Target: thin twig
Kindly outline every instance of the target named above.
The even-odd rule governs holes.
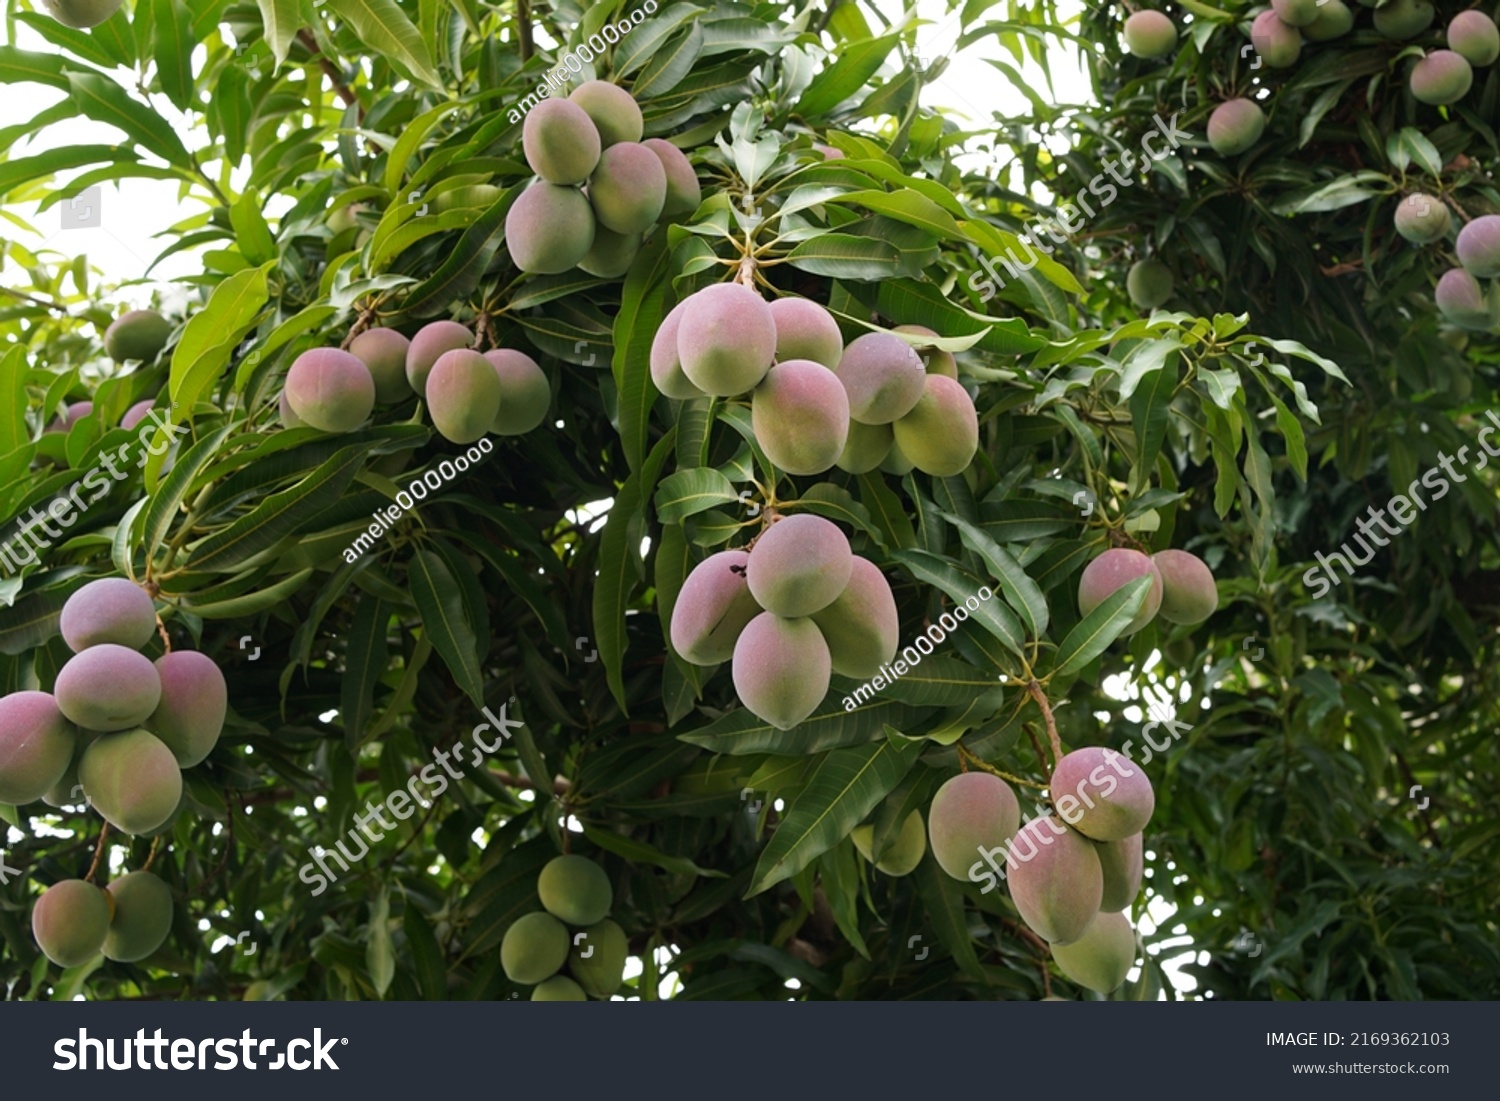
[[[142,870],[146,872],[150,870],[158,853],[163,835],[158,834],[153,840],[152,846]]]
[[[110,830],[110,824],[106,819],[103,823],[94,854],[93,859],[84,881],[92,883],[104,851],[106,839]]]
[[[308,29],[304,28],[297,32],[297,40],[305,46],[319,63],[322,70],[332,83],[337,94],[346,106],[358,104],[358,97],[344,82],[342,73],[322,52],[315,38]],[[363,107],[359,112],[362,122],[363,116]]]
[[[6,287],[0,286],[0,292],[25,301],[65,314],[69,312],[66,307],[56,301],[42,298],[38,296]]]
[[[985,762],[961,745],[957,747],[961,762],[966,767],[970,765],[974,767],[1015,784],[1046,790],[1047,785],[1013,775]]]
[[[1033,679],[1028,682],[1027,687],[1028,692],[1043,714],[1054,757],[1054,766],[1061,761],[1062,754],[1061,744],[1056,726],[1055,719],[1045,694],[1037,681]]]

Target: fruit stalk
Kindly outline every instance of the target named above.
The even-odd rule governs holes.
[[[1060,761],[1063,755],[1054,716],[1046,696],[1037,680],[1031,679],[1027,685],[1027,691],[1037,704],[1043,715],[1052,749],[1054,766]]]

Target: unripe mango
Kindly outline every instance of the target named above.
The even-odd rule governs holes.
[[[1433,6],[1425,0],[1393,0],[1374,12],[1374,23],[1376,30],[1386,37],[1398,40],[1410,39],[1424,32],[1432,24],[1435,14]]]
[[[376,393],[373,376],[362,361],[350,353],[333,348],[317,348],[304,352],[295,359],[286,377],[285,392],[289,406],[307,425],[328,433],[344,433],[354,431],[369,418],[374,408]]]
[[[1094,844],[1078,832],[1067,828],[1052,814],[1032,820],[1015,833],[1007,857],[1007,877],[1013,901],[1022,919],[1036,934],[1053,945],[1070,943],[1082,937],[1098,914],[1103,891],[1102,872]]]
[[[1169,548],[1153,555],[1152,560],[1162,581],[1162,597],[1158,614],[1168,622],[1185,625],[1195,625],[1203,622],[1211,616],[1218,606],[1218,595],[1213,574],[1202,560],[1189,552]]]
[[[911,345],[890,333],[872,332],[857,338],[844,349],[835,372],[848,393],[851,418],[866,424],[891,423],[911,412],[923,395],[923,384],[926,377],[925,367]]]
[[[1415,193],[1402,199],[1397,206],[1394,221],[1395,228],[1401,237],[1420,246],[1444,239],[1452,226],[1448,209],[1439,198],[1423,193]]]
[[[475,342],[475,335],[465,326],[453,321],[445,320],[429,323],[418,330],[410,342],[407,353],[405,371],[409,387],[419,396],[425,397],[426,381],[438,358],[448,351],[472,348]]]
[[[918,341],[912,345],[924,363],[925,370],[929,373],[943,375],[957,381],[958,375],[956,360],[952,352]],[[937,339],[938,334],[933,330],[924,326],[911,324],[895,326],[892,332],[909,334]]]
[[[434,426],[445,439],[458,444],[468,444],[479,440],[490,429],[500,410],[502,398],[500,380],[495,368],[485,356],[470,349],[458,349],[444,353],[439,357],[427,379],[425,395]]]
[[[866,425],[851,419],[845,447],[836,462],[839,468],[855,475],[874,470],[882,464],[892,449],[894,434],[892,425]]]
[[[637,142],[618,142],[604,150],[588,184],[588,199],[600,224],[620,234],[641,234],[655,224],[660,217],[666,200],[667,180],[665,170],[657,154]]]
[[[48,794],[67,772],[75,750],[77,735],[75,728],[62,713],[52,695],[42,691],[22,690],[0,698],[0,803],[19,806],[32,802]]]
[[[406,368],[411,343],[403,334],[388,328],[377,327],[368,329],[356,336],[349,346],[349,352],[365,364],[370,373],[375,386],[375,401],[380,404],[395,403],[408,397],[414,392],[407,377]]]
[[[810,359],[793,359],[774,364],[752,394],[752,426],[756,438],[771,464],[792,475],[819,475],[832,467],[844,450],[850,428],[849,405],[844,386],[830,369]]]
[[[1113,548],[1093,559],[1085,568],[1080,579],[1078,594],[1079,610],[1086,616],[1115,591],[1130,581],[1143,576],[1152,576],[1154,580],[1139,611],[1121,634],[1133,634],[1148,624],[1156,615],[1161,605],[1163,590],[1161,575],[1149,557],[1141,552],[1125,548]]]
[[[1433,50],[1413,67],[1409,79],[1409,87],[1414,98],[1428,105],[1446,105],[1455,103],[1466,95],[1472,85],[1473,75],[1470,65],[1462,56],[1452,50]]]
[[[1490,17],[1477,10],[1468,10],[1455,15],[1449,22],[1446,33],[1447,42],[1450,49],[1464,57],[1473,66],[1488,66],[1500,58],[1500,29]]]
[[[1142,309],[1154,309],[1162,305],[1171,298],[1174,288],[1174,280],[1170,269],[1160,260],[1149,258],[1138,261],[1128,270],[1126,284],[1127,292],[1133,304]]]
[[[1143,834],[1137,833],[1120,840],[1108,842],[1096,842],[1096,852],[1100,859],[1104,888],[1100,908],[1102,912],[1116,912],[1126,910],[1139,895],[1143,877]]]
[[[1274,10],[1261,13],[1252,21],[1251,36],[1253,46],[1266,65],[1272,68],[1287,68],[1295,64],[1300,56],[1302,45],[1302,36],[1296,27],[1285,23]]]
[[[678,400],[687,400],[705,396],[703,391],[691,382],[683,371],[678,351],[678,328],[688,299],[684,300],[671,310],[662,321],[654,338],[650,356],[651,375],[658,391],[667,397]]]
[[[677,333],[677,349],[683,371],[689,381],[705,393],[723,397],[736,396],[752,389],[761,382],[773,362],[776,340],[775,322],[768,305],[755,291],[736,282],[711,285],[685,299]]]
[[[790,730],[814,712],[827,693],[832,670],[827,643],[811,618],[782,618],[768,611],[760,614],[747,625],[736,642],[732,662],[732,677],[739,699],[757,717],[781,730]]]
[[[166,345],[172,331],[172,324],[155,310],[133,310],[124,314],[109,325],[102,338],[105,350],[112,360],[118,363],[134,360],[144,362],[154,361]]]
[[[616,233],[600,223],[595,229],[594,238],[589,250],[577,265],[582,271],[600,278],[618,278],[628,272],[638,252],[642,239],[639,233],[627,234]]]
[[[1126,19],[1123,32],[1127,50],[1135,57],[1149,59],[1165,56],[1175,48],[1178,38],[1176,26],[1171,19],[1159,11],[1147,10],[1133,13]]]
[[[669,634],[673,649],[685,660],[698,665],[712,665],[730,659],[741,630],[762,611],[749,591],[746,575],[749,556],[744,550],[733,549],[715,553],[696,566],[688,575],[673,607]]]
[[[80,782],[94,809],[118,829],[129,834],[148,834],[168,821],[177,809],[182,793],[181,773],[171,750],[147,730],[138,728],[127,732],[105,735],[92,742],[84,752],[79,765]]]
[[[521,271],[534,274],[559,274],[576,266],[587,254],[593,242],[596,224],[593,210],[588,199],[575,188],[558,186],[539,180],[532,183],[515,201],[507,213],[505,225],[505,238],[512,260]]]
[[[89,647],[105,643],[113,643],[132,649],[139,649],[147,644],[156,631],[156,615],[152,599],[139,584],[124,578],[104,578],[87,583],[68,597],[61,612],[58,627],[69,648],[77,653]]]
[[[1314,23],[1319,11],[1319,0],[1272,0],[1272,7],[1277,16],[1287,25],[1299,28]]]
[[[1436,305],[1446,320],[1460,327],[1477,331],[1485,331],[1494,327],[1500,319],[1482,287],[1472,274],[1462,268],[1454,268],[1445,273],[1438,282],[1435,293]]]
[[[888,847],[885,853],[875,865],[878,870],[891,877],[902,877],[911,873],[920,863],[926,851],[926,832],[921,813],[914,810],[905,819],[897,837]],[[856,848],[867,862],[874,862],[872,857],[874,826],[866,824],[855,828],[851,835]]]
[[[895,447],[919,470],[935,478],[961,474],[972,461],[978,449],[978,418],[973,402],[960,383],[943,375],[924,375],[923,391],[916,405],[893,425]]]
[[[1300,28],[1303,37],[1307,40],[1317,42],[1331,41],[1348,33],[1354,25],[1354,13],[1340,0],[1322,0],[1322,4],[1317,10],[1317,16],[1312,22]]]
[[[1259,106],[1250,100],[1243,98],[1236,98],[1219,105],[1211,114],[1207,126],[1207,134],[1211,147],[1222,156],[1238,155],[1254,146],[1264,132],[1266,121],[1264,114]]]
[[[585,992],[599,998],[607,998],[616,993],[622,984],[624,969],[628,954],[628,939],[619,925],[612,920],[604,919],[583,930],[582,935],[569,951],[568,964],[570,972]]]
[[[161,684],[161,701],[144,725],[169,748],[180,768],[193,767],[205,759],[214,748],[222,732],[227,710],[227,686],[223,673],[211,658],[198,651],[178,650],[159,657],[154,664]]]
[[[1488,278],[1500,275],[1500,215],[1491,214],[1473,219],[1460,230],[1456,242],[1456,251],[1463,268],[1476,278]]]
[[[875,677],[883,663],[894,660],[899,642],[899,619],[897,607],[888,581],[876,565],[863,557],[853,556],[848,584],[836,599],[824,608],[811,615],[828,644],[833,672],[862,680]]]
[[[103,643],[84,650],[67,661],[57,675],[54,688],[57,705],[69,720],[87,729],[104,732],[122,730],[140,725],[156,709],[161,693],[160,680],[151,661],[133,649],[111,643]]]
[[[110,883],[105,890],[114,898],[114,912],[103,946],[104,957],[118,962],[134,962],[147,958],[160,947],[170,932],[173,915],[173,902],[171,892],[166,883],[150,871],[138,870]]]
[[[1142,831],[1149,822],[1154,809],[1154,791],[1142,767],[1116,752],[1097,745],[1074,750],[1059,761],[1048,785],[1059,816],[1081,834],[1095,841],[1118,841]]]
[[[523,151],[528,164],[537,175],[550,184],[566,186],[581,184],[588,179],[598,163],[602,149],[599,131],[582,107],[568,100],[549,98],[536,105],[526,116],[522,136]]]
[[[774,321],[776,334],[775,355],[777,361],[810,360],[830,369],[836,368],[844,352],[843,340],[837,322],[829,311],[817,303],[805,298],[787,296],[770,301],[769,308]]]
[[[501,943],[501,961],[504,972],[511,981],[526,984],[536,984],[556,974],[567,960],[570,942],[566,927],[550,914],[538,911],[521,916],[507,930]]]
[[[761,607],[779,616],[791,618],[811,615],[833,603],[848,585],[853,567],[853,556],[848,540],[836,525],[822,517],[806,513],[781,518],[759,536],[750,556],[746,571],[749,591]]]
[[[47,889],[34,905],[32,916],[32,930],[39,947],[54,964],[65,968],[81,966],[100,952],[109,930],[110,910],[103,890],[80,879],[58,881]]]
[[[503,436],[521,435],[531,431],[541,424],[551,403],[551,389],[546,375],[531,357],[519,351],[510,349],[493,349],[483,354],[499,378],[501,393],[500,407],[491,425],[491,432]]]
[[[600,921],[609,913],[613,900],[612,887],[604,870],[596,863],[583,856],[574,854],[555,857],[544,866],[538,878],[538,893],[545,910],[569,925],[586,926]]]
[[[645,127],[640,108],[629,92],[617,85],[601,80],[591,80],[579,85],[569,96],[569,100],[583,109],[594,123],[604,150],[620,142],[640,142]]]
[[[1063,974],[1085,988],[1101,993],[1108,993],[1124,982],[1135,960],[1136,946],[1134,931],[1122,913],[1101,913],[1079,939],[1069,944],[1053,944],[1051,953]]]
[[[955,879],[968,883],[968,870],[984,858],[980,849],[991,852],[1003,848],[1018,831],[1020,824],[1020,807],[1013,790],[1003,779],[985,772],[972,771],[949,778],[935,793],[928,812],[928,829],[933,855],[946,874]]]
[[[530,1001],[574,1001],[585,1002],[589,999],[581,986],[570,978],[560,975],[555,975],[535,986],[530,997]]]
[[[681,221],[695,213],[702,200],[700,183],[692,166],[685,154],[670,142],[660,138],[649,138],[640,143],[655,153],[661,162],[666,175],[667,185],[666,199],[661,214],[661,220],[665,222]]]

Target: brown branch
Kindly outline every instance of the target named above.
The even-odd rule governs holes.
[[[100,863],[105,847],[105,842],[111,827],[108,821],[104,820],[95,850],[92,862],[85,877],[85,882],[92,883]]]
[[[142,869],[144,871],[150,870],[158,853],[163,835],[158,834],[153,840],[151,848],[146,862]]]
[[[1024,724],[1023,727],[1032,745],[1040,766],[1044,773],[1049,773],[1045,751],[1036,735],[1035,731],[1030,724]]]
[[[297,31],[297,39],[313,56],[318,62],[323,72],[329,79],[339,97],[346,106],[359,104],[358,97],[345,83],[341,72],[322,52],[315,38],[308,29],[302,28]],[[364,112],[362,105],[359,114],[362,121]]]
[[[38,296],[6,287],[0,286],[0,292],[25,301],[68,315],[69,313],[66,307],[56,301],[42,298]]]
[[[1063,754],[1054,716],[1045,694],[1037,681],[1033,679],[1028,682],[1027,687],[1028,692],[1043,714],[1054,757],[1054,768],[1060,761]]]

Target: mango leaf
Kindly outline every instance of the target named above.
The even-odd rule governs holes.
[[[437,90],[442,90],[442,79],[434,68],[431,54],[421,34],[393,0],[326,0],[326,6],[348,22],[362,42],[380,56],[396,61],[415,78]]]
[[[981,694],[997,687],[996,677],[953,657],[937,654],[923,656],[919,664],[907,667],[904,673],[891,669],[898,675],[882,688],[875,689],[879,696],[921,707],[948,707],[965,705]]]
[[[370,978],[378,994],[383,998],[395,976],[395,959],[389,927],[389,899],[386,886],[382,884],[377,888],[374,899],[369,904],[370,913],[366,951],[366,964]]]
[[[684,518],[720,505],[736,502],[740,499],[730,480],[717,470],[705,466],[692,469],[679,471],[662,480],[655,493],[654,501],[659,521],[665,524],[680,523]]]
[[[885,725],[909,725],[924,713],[894,701],[882,701],[874,697],[873,690],[845,681],[850,695],[844,695],[845,689],[836,686],[812,714],[791,730],[781,730],[760,719],[746,708],[738,708],[706,726],[679,736],[681,740],[721,754],[736,755],[771,753],[786,756],[805,756],[840,747],[862,744],[882,736]],[[855,706],[870,699],[866,706]]]
[[[262,17],[265,40],[270,47],[277,67],[285,63],[291,43],[302,23],[299,0],[257,0]]]
[[[185,111],[191,106],[194,81],[191,58],[196,41],[192,36],[190,14],[181,0],[150,0],[155,44],[154,60],[156,64],[157,76],[163,91],[178,110]]]
[[[1146,600],[1146,593],[1155,581],[1152,577],[1139,577],[1127,583],[1108,596],[1072,629],[1059,645],[1051,675],[1057,677],[1069,676],[1081,670],[1106,650],[1138,613]]]
[[[871,744],[830,751],[819,764],[804,789],[792,798],[785,816],[758,860],[748,898],[795,874],[846,837],[906,775],[922,751],[922,741],[884,738]]]
[[[634,863],[650,864],[680,875],[716,878],[727,878],[728,872],[704,868],[685,857],[668,855],[642,840],[625,837],[615,832],[584,825],[584,833],[586,837],[600,847]]]
[[[374,694],[389,663],[386,633],[390,609],[377,595],[363,592],[359,598],[348,634],[340,692],[340,719],[344,727],[346,747],[355,752],[363,744],[365,729],[373,713]]]
[[[254,326],[268,298],[267,274],[273,261],[260,267],[239,272],[227,278],[215,288],[206,305],[194,312],[187,322],[172,356],[169,378],[171,402],[167,419],[175,425],[189,418],[195,405],[228,365],[233,351]]]
[[[173,166],[187,168],[191,165],[191,158],[176,131],[166,119],[148,106],[134,99],[119,85],[101,74],[88,72],[69,72],[67,76],[72,97],[81,112],[89,118],[115,126],[126,134],[130,143],[156,154]]]
[[[414,553],[408,568],[408,582],[426,633],[452,674],[455,681],[478,709],[485,705],[482,670],[479,663],[477,639],[470,615],[457,581],[440,555],[430,550],[420,549]]]
[[[798,100],[795,109],[798,114],[810,118],[824,114],[859,92],[881,66],[900,40],[896,34],[879,38],[863,40],[846,46],[835,61],[816,76]]]
[[[989,589],[984,581],[968,571],[952,564],[949,560],[922,550],[914,549],[895,552],[890,557],[906,566],[920,579],[939,588],[958,604],[963,604],[972,597],[978,601],[978,608],[967,608],[969,617],[995,636],[1007,649],[1018,656],[1025,657],[1025,635],[1019,620],[1007,606],[994,600],[980,597],[980,589]]]
[[[1010,604],[1020,616],[1029,634],[1034,638],[1041,638],[1045,633],[1049,620],[1049,610],[1041,590],[1011,554],[1002,547],[981,528],[951,513],[942,513],[943,517],[957,528],[964,546],[979,555],[988,565]]]

